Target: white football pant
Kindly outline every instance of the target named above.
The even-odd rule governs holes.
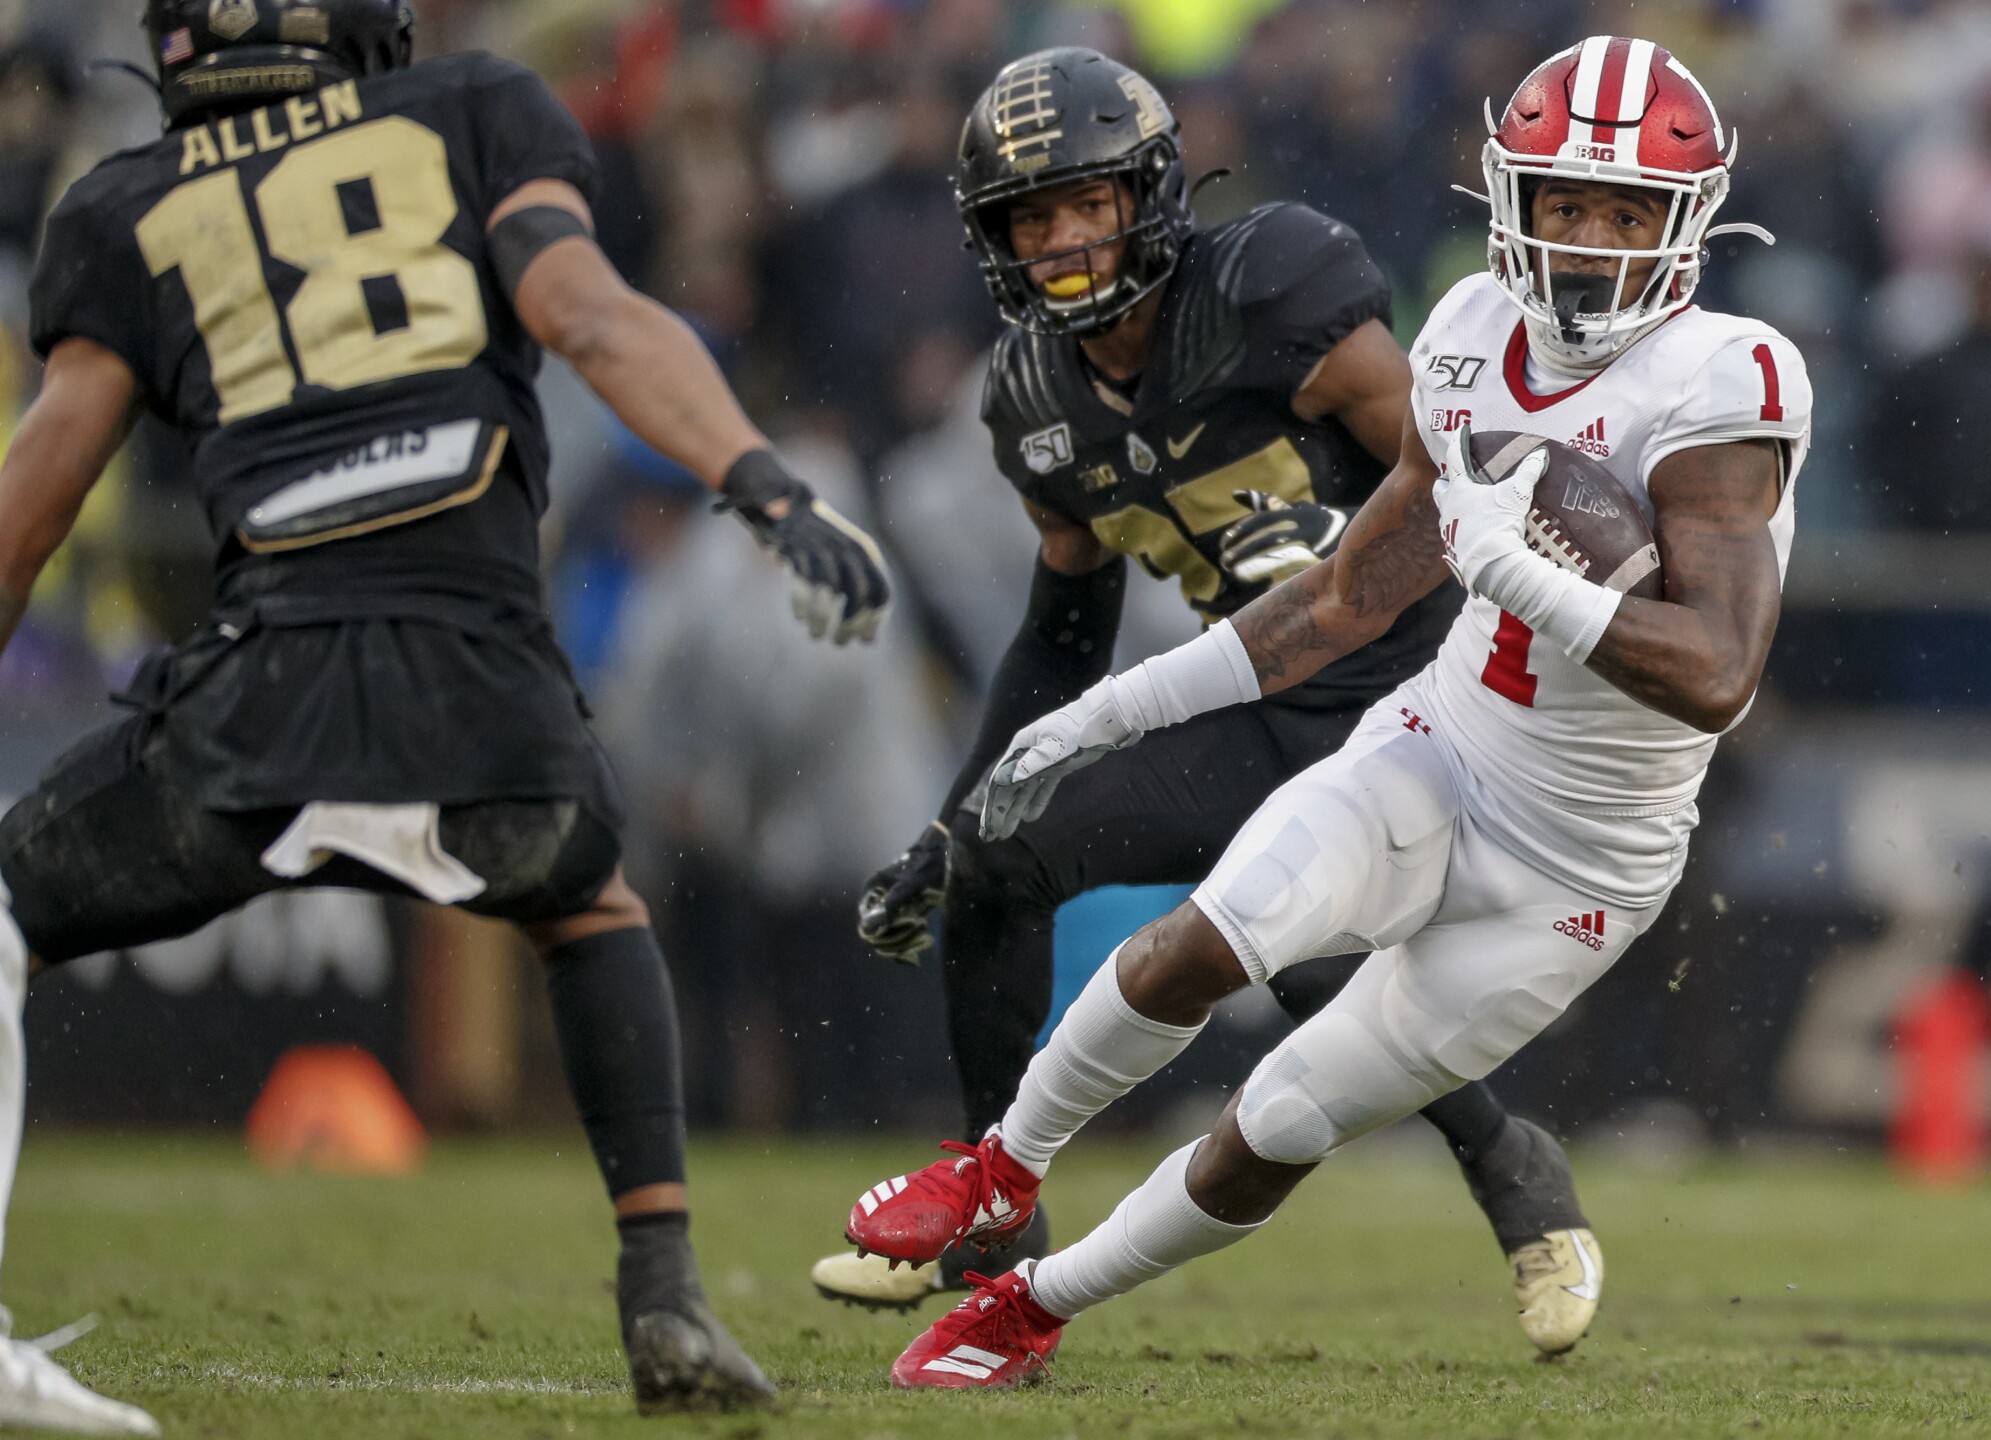
[[[1308,957],[1374,951],[1337,998],[1263,1058],[1244,1088],[1237,1113],[1242,1135],[1261,1158],[1290,1165],[1318,1162],[1351,1139],[1422,1108],[1465,1082],[1482,1078],[1552,1022],[1653,922],[1664,902],[1631,912],[1575,890],[1493,843],[1473,815],[1457,754],[1443,742],[1441,718],[1403,708],[1403,691],[1374,707],[1341,751],[1286,782],[1249,820],[1192,899],[1223,934],[1254,983]],[[1541,826],[1552,833],[1559,820],[1544,802]]]
[[[28,954],[24,938],[11,916],[11,897],[4,883],[0,881],[0,1255],[4,1255],[5,1221],[17,1168],[23,1125],[25,1090],[25,1050],[23,1014],[28,977]]]

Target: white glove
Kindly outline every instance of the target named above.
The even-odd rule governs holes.
[[[1129,722],[1114,699],[1112,676],[1087,689],[1078,699],[1022,728],[1012,739],[1007,755],[992,772],[979,828],[983,840],[1007,839],[1022,824],[1041,817],[1062,778],[1110,753],[1137,743],[1144,732]]]
[[[1535,447],[1503,480],[1495,481],[1471,459],[1469,424],[1458,426],[1446,471],[1433,485],[1447,564],[1471,593],[1498,606],[1562,649],[1576,663],[1586,663],[1617,611],[1623,595],[1568,572],[1528,547],[1524,530],[1535,487],[1550,459],[1546,446]]]
[[[1454,432],[1447,468],[1433,484],[1433,497],[1439,512],[1445,562],[1469,592],[1486,598],[1478,583],[1487,563],[1501,557],[1528,553],[1524,528],[1535,488],[1550,460],[1546,446],[1539,446],[1519,462],[1504,479],[1496,481],[1472,460],[1470,424],[1462,422]]]

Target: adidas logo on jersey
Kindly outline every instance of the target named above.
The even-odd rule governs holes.
[[[1555,922],[1553,927],[1556,932],[1567,935],[1599,952],[1604,946],[1603,933],[1605,911],[1601,910],[1587,913]]]
[[[1575,437],[1566,442],[1572,448],[1595,457],[1604,458],[1610,455],[1610,447],[1605,435],[1605,420],[1600,416]]]

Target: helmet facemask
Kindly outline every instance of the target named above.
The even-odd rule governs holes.
[[[1182,228],[1169,211],[1170,187],[1179,180],[1179,160],[1173,145],[1151,144],[1115,163],[1044,174],[999,194],[961,205],[962,213],[985,278],[1006,320],[1035,333],[1081,335],[1104,331],[1169,278],[1180,255]],[[1131,213],[1122,208],[1114,232],[1070,249],[1024,258],[1017,256],[1011,236],[1010,205],[1023,196],[1094,179],[1115,180],[1116,207],[1131,195]],[[1103,288],[1091,282],[1069,296],[1052,295],[1029,276],[1033,268],[1078,256],[1089,278],[1101,273],[1093,253],[1123,245],[1113,277]]]
[[[1490,208],[1489,265],[1506,295],[1522,310],[1532,340],[1551,361],[1578,372],[1598,369],[1663,321],[1690,304],[1698,284],[1714,215],[1727,196],[1733,143],[1722,167],[1698,174],[1637,170],[1600,162],[1562,160],[1515,154],[1490,138],[1482,154]],[[1658,246],[1630,250],[1550,242],[1533,234],[1532,198],[1540,183],[1551,178],[1620,186],[1658,193],[1665,203]],[[1612,270],[1596,274],[1556,268],[1556,256],[1601,257],[1616,262]],[[1641,261],[1651,261],[1651,272],[1633,292],[1628,281]]]

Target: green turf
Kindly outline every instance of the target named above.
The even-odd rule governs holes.
[[[98,1309],[105,1324],[64,1356],[91,1383],[154,1408],[173,1435],[227,1437],[542,1437],[674,1433],[753,1440],[763,1437],[1358,1436],[1984,1435],[1991,1432],[1991,1192],[1914,1192],[1866,1160],[1735,1163],[1661,1179],[1578,1158],[1583,1190],[1606,1247],[1609,1277],[1603,1318],[1577,1355],[1556,1366],[1531,1363],[1491,1240],[1448,1167],[1372,1141],[1324,1168],[1263,1235],[1087,1317],[1070,1329],[1051,1385],[1012,1395],[892,1394],[882,1376],[917,1325],[824,1304],[806,1282],[807,1263],[834,1247],[844,1205],[866,1184],[922,1158],[920,1146],[700,1145],[694,1154],[697,1236],[715,1303],[785,1391],[779,1410],[762,1415],[642,1422],[631,1412],[613,1336],[610,1233],[585,1153],[557,1142],[443,1146],[420,1178],[397,1181],[263,1176],[226,1143],[39,1138],[28,1145],[8,1239],[5,1293],[25,1334]],[[1102,1216],[1163,1150],[1078,1143],[1046,1190],[1065,1237]]]

